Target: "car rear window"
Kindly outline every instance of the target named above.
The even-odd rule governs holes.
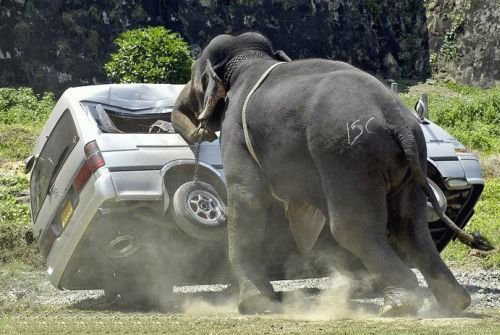
[[[99,129],[106,133],[110,132],[135,133],[142,133],[142,134],[163,132],[170,133],[176,133],[171,123],[171,113],[174,105],[165,104],[141,109],[127,109],[123,107],[105,105],[90,101],[81,101],[82,105],[92,116],[96,122]],[[99,105],[103,113],[99,113]]]
[[[79,139],[75,124],[69,110],[65,110],[62,114],[39,155],[32,172],[30,185],[31,205],[33,218],[37,217],[40,208],[65,161],[75,146]]]

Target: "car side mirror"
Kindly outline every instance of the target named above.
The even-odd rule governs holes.
[[[27,174],[32,170],[36,162],[39,158],[39,157],[38,153],[37,155],[32,155],[28,157],[28,158],[24,160],[24,167],[25,165],[24,173]]]
[[[419,99],[415,105],[414,109],[420,120],[422,121],[427,118],[428,118],[428,101],[427,94],[423,93],[425,94],[421,94]]]

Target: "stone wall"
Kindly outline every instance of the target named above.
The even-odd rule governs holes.
[[[163,25],[181,34],[191,45],[194,57],[210,39],[219,33],[239,33],[251,30],[261,31],[271,39],[277,48],[283,49],[293,58],[320,57],[344,60],[380,76],[394,78],[426,78],[429,74],[429,63],[428,38],[424,2],[417,0],[235,0],[99,0],[0,0],[0,86],[13,85],[25,85],[34,87],[38,90],[49,90],[60,92],[66,87],[106,82],[103,66],[116,47],[113,43],[114,38],[123,30],[151,25]]]
[[[498,0],[428,0],[427,11],[429,35],[430,57],[433,74],[437,77],[450,78],[465,84],[484,87],[493,87],[500,81],[500,6]]]

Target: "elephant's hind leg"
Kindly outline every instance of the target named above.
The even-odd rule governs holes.
[[[469,306],[471,301],[470,296],[458,282],[441,258],[430,234],[426,217],[426,197],[417,185],[410,185],[394,200],[395,204],[390,206],[394,208],[394,219],[398,221],[393,229],[396,236],[396,240],[402,250],[408,254],[410,260],[414,262],[425,278],[431,290],[439,304],[447,310],[453,313],[460,312]]]
[[[358,257],[369,271],[379,277],[385,286],[384,305],[380,313],[387,316],[411,314],[416,313],[422,304],[422,298],[417,294],[418,288],[418,282],[415,275],[405,263],[401,260],[388,243],[387,232],[387,218],[385,186],[382,179],[372,178],[364,178],[359,175],[350,175],[345,171],[344,178],[328,178],[324,183],[325,192],[327,197],[331,228],[333,236],[340,245]]]

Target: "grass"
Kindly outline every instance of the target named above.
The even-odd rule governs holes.
[[[14,280],[14,281],[21,276],[21,273],[34,271],[36,268],[24,262],[20,261],[15,261],[0,265],[0,286],[2,287]]]
[[[29,88],[0,88],[0,162],[11,160],[23,160],[30,155],[37,137],[55,104],[54,95],[50,93],[42,95],[37,95]]]
[[[33,231],[31,227],[29,207],[27,202],[21,198],[26,194],[28,187],[28,180],[26,175],[20,173],[19,168],[14,168],[0,175],[0,261],[5,263],[9,262],[18,261],[33,265],[39,264],[38,250],[33,235]]]
[[[417,334],[455,334],[459,335],[468,334],[479,334],[484,335],[497,334],[500,326],[499,312],[494,310],[491,314],[475,315],[471,318],[413,319],[391,319],[369,318],[365,319],[313,321],[287,318],[283,316],[241,316],[234,314],[200,314],[190,315],[176,314],[102,313],[98,314],[86,313],[25,314],[16,316],[9,315],[0,318],[0,324],[3,328],[5,334],[20,334],[29,333],[42,335],[49,334],[96,334],[100,333],[113,334],[240,334],[355,334],[363,335],[382,334],[392,335]]]
[[[0,162],[11,160],[23,160],[31,154],[35,142],[41,129],[39,126],[23,125],[6,125],[0,124]]]
[[[455,84],[438,83],[433,87],[428,87],[429,117],[432,121],[438,124],[449,132],[467,147],[470,149],[478,150],[487,155],[500,153],[500,87],[489,89],[481,89]],[[403,100],[412,110],[419,96],[415,91],[410,88],[408,92],[400,95]]]
[[[457,262],[462,264],[475,265],[488,268],[493,267],[500,268],[500,253],[499,249],[500,241],[500,178],[491,178],[486,180],[485,188],[478,203],[475,208],[475,213],[465,230],[470,232],[479,231],[484,235],[489,238],[492,243],[496,246],[496,250],[488,253],[478,253],[473,251],[468,247],[457,241],[450,243],[442,254],[445,260]]]
[[[39,263],[39,257],[30,222],[29,204],[23,198],[29,189],[27,176],[23,173],[19,164],[12,163],[24,159],[30,155],[39,133],[55,104],[54,97],[51,93],[40,95],[35,94],[30,88],[0,88],[0,263],[18,261],[33,265]]]

